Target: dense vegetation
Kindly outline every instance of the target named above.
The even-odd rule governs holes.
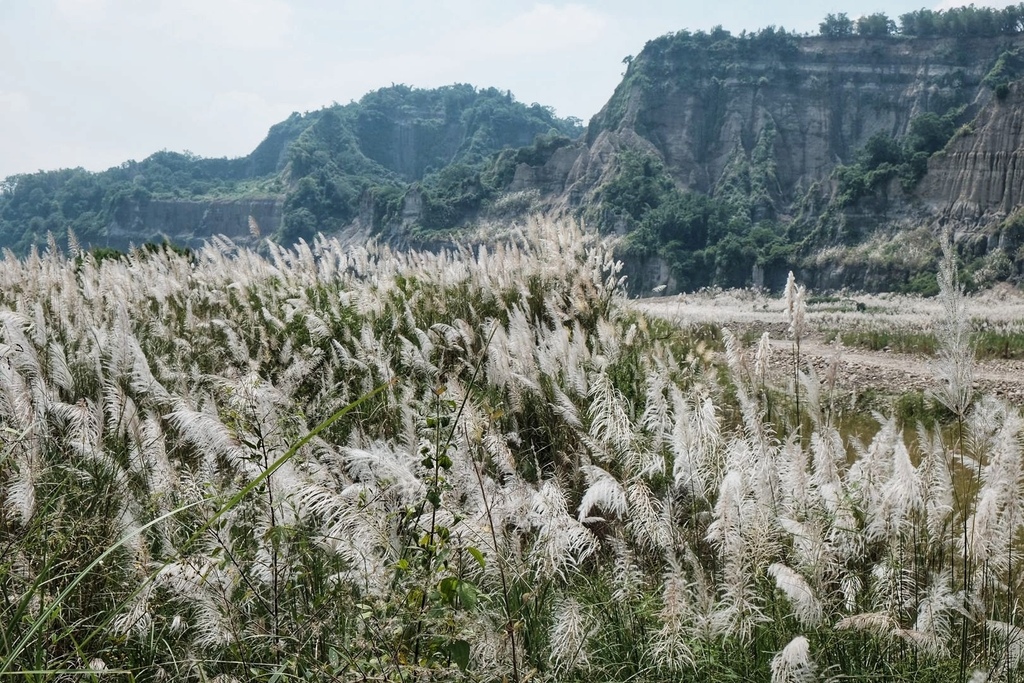
[[[842,38],[856,36],[872,38],[900,35],[904,36],[928,38],[939,37],[956,38],[1012,36],[1024,33],[1024,3],[998,9],[971,5],[943,10],[922,9],[901,15],[898,23],[882,12],[862,16],[853,21],[845,13],[829,14],[819,25],[819,34],[829,38]]]
[[[290,180],[295,187],[285,202],[284,230],[279,237],[286,243],[300,238],[311,239],[316,232],[329,232],[355,219],[365,199],[369,199],[377,226],[397,216],[405,193],[411,189],[422,196],[421,227],[431,230],[452,228],[477,210],[500,189],[493,181],[498,175],[481,176],[497,161],[494,157],[501,149],[529,147],[539,135],[547,139],[575,137],[581,131],[577,121],[558,119],[550,110],[539,105],[526,106],[496,89],[477,90],[470,86],[453,86],[432,91],[396,86],[368,94],[357,104],[323,110],[289,148]]]
[[[681,31],[650,40],[638,58],[627,57],[625,78],[587,131],[587,141],[621,126],[629,113],[631,130],[661,148],[655,132],[664,124],[664,92],[686,92],[694,115],[687,131],[688,155],[700,170],[670,168],[646,151],[611,155],[609,169],[595,169],[607,185],[583,188],[583,195],[597,201],[578,207],[580,217],[603,231],[629,234],[619,253],[636,260],[658,255],[670,265],[675,282],[684,290],[708,286],[780,285],[787,271],[820,246],[861,241],[876,227],[869,219],[850,227],[843,217],[886,205],[890,188],[911,192],[927,170],[928,159],[959,133],[970,133],[966,106],[971,94],[964,68],[953,68],[929,81],[920,105],[930,110],[914,118],[899,139],[882,132],[864,142],[860,132],[844,131],[843,112],[850,109],[840,86],[817,63],[835,61],[824,43],[774,26],[735,36],[718,26],[710,31]],[[525,214],[540,204],[538,190],[507,193],[520,164],[541,166],[580,135],[579,121],[558,119],[547,107],[519,103],[507,92],[456,85],[431,91],[396,85],[370,93],[357,102],[292,116],[272,128],[264,141],[245,159],[207,159],[164,151],[95,175],[78,169],[14,176],[0,185],[0,244],[22,253],[51,233],[60,241],[69,229],[86,245],[103,244],[109,226],[130,227],[134,208],[160,199],[198,200],[274,197],[282,209],[274,238],[287,244],[357,222],[397,243],[438,244],[454,229],[469,222]],[[781,185],[776,175],[776,129],[772,119],[745,125],[737,140],[724,140],[723,132],[734,92],[748,87],[756,98],[772,83],[807,86],[834,105],[829,128],[829,165],[843,159],[832,178]],[[1024,29],[1023,3],[1000,10],[973,7],[909,12],[896,21],[881,12],[851,19],[845,14],[828,14],[818,28],[826,39],[857,38],[857,50],[877,50],[894,41],[936,37],[970,38],[1019,35]],[[1001,99],[1024,73],[1024,55],[1009,48],[997,58],[984,82]],[[893,103],[867,94],[856,105],[892,109]],[[809,76],[802,60],[814,60],[817,71]],[[935,290],[933,277],[914,290]],[[872,76],[881,84],[891,75],[879,70]],[[824,186],[838,189],[823,199]],[[597,176],[589,174],[574,191]],[[886,122],[887,131],[904,124]]]
[[[673,274],[682,289],[697,289],[705,286],[740,287],[748,285],[753,265],[781,269],[786,267],[793,250],[786,233],[774,219],[770,187],[774,181],[770,148],[771,133],[769,128],[750,162],[739,156],[713,196],[679,190],[657,157],[631,152],[620,154],[617,160],[617,171],[612,180],[603,187],[601,195],[601,224],[630,232],[620,253],[632,259],[657,254],[671,264]]]
[[[48,233],[62,238],[70,228],[84,243],[104,243],[105,228],[115,217],[120,208],[128,202],[144,202],[152,198],[184,198],[232,196],[249,191],[271,193],[284,191],[281,182],[270,177],[252,183],[248,159],[202,159],[192,154],[161,151],[140,162],[130,161],[100,173],[92,173],[80,168],[22,174],[6,178],[0,185],[0,247],[10,247],[22,253],[29,245],[44,243]]]
[[[603,111],[592,119],[587,135],[591,140],[598,131],[617,128],[625,114],[631,94],[640,91],[662,88],[670,84],[689,86],[698,90],[705,114],[702,131],[697,144],[705,153],[721,122],[720,97],[724,81],[731,78],[747,82],[785,74],[799,52],[797,34],[772,26],[756,32],[734,35],[719,26],[709,32],[684,30],[659,37],[646,43],[639,58],[626,57],[627,71]],[[753,58],[769,65],[764,73],[753,74],[748,67]]]
[[[23,253],[29,245],[44,243],[48,232],[61,239],[70,228],[84,244],[103,244],[107,228],[126,207],[154,199],[231,199],[272,196],[285,198],[281,240],[311,239],[316,231],[334,231],[368,208],[369,219],[379,225],[398,212],[404,193],[417,184],[429,203],[428,227],[446,228],[491,196],[484,191],[465,188],[464,177],[479,177],[501,149],[529,147],[538,136],[561,140],[579,135],[579,121],[560,119],[548,108],[516,102],[509,92],[455,85],[427,91],[398,85],[366,94],[360,101],[295,115],[271,128],[266,139],[247,157],[236,159],[204,159],[189,153],[159,152],[140,162],[131,161],[97,174],[78,169],[21,174],[6,179],[0,187],[0,245]]]
[[[804,291],[789,281],[785,298],[793,352],[774,358],[766,336],[751,353],[724,330],[725,367],[716,367],[703,340],[629,309],[607,248],[566,225],[534,225],[520,243],[441,254],[352,249],[324,239],[289,250],[266,244],[267,258],[220,241],[190,256],[158,249],[100,262],[88,253],[67,259],[57,251],[0,264],[0,673],[31,681],[122,675],[131,680],[773,681],[846,680],[943,681],[1019,680],[1024,423],[1016,409],[993,399],[972,400],[968,308],[948,262],[939,279],[948,314],[934,326],[941,349],[935,395],[946,423],[910,429],[881,414],[865,445],[840,433],[846,402],[836,399],[841,376],[818,377],[798,353],[806,328]],[[776,385],[771,367],[792,378],[794,390]]]
[[[871,193],[884,192],[889,182],[898,177],[902,190],[910,192],[927,172],[927,163],[930,156],[943,149],[957,131],[964,108],[959,107],[942,114],[926,113],[913,118],[910,123],[908,135],[902,140],[896,140],[890,135],[880,132],[869,138],[864,147],[858,151],[852,164],[839,166],[835,171],[839,185],[837,203],[841,207],[851,204]]]
[[[627,72],[606,107],[591,121],[587,139],[593,143],[604,131],[621,131],[624,126],[649,141],[661,153],[629,151],[616,157],[606,183],[595,196],[599,205],[586,207],[582,214],[605,229],[630,234],[621,253],[631,259],[657,254],[671,269],[674,281],[682,290],[709,286],[780,285],[787,269],[809,264],[808,256],[832,245],[861,243],[884,222],[892,198],[901,203],[912,193],[928,170],[928,160],[959,135],[970,135],[972,87],[964,69],[955,66],[927,83],[928,95],[919,102],[924,111],[905,124],[883,114],[898,104],[868,95],[849,98],[821,63],[832,58],[820,41],[805,49],[801,37],[776,26],[735,36],[720,27],[708,31],[681,31],[649,41],[638,58],[626,57]],[[723,138],[723,126],[739,126],[732,106],[747,107],[769,84],[780,98],[800,86],[811,96],[828,99],[831,159],[843,159],[830,177],[781,187],[775,172],[775,127],[772,120],[741,128],[734,141]],[[1024,28],[1024,3],[999,10],[971,6],[943,11],[923,10],[904,14],[897,23],[881,12],[854,19],[830,13],[820,25],[820,35],[832,39],[849,37],[872,40],[856,47],[868,62],[880,56],[883,42],[938,37],[965,39],[1020,35]],[[998,98],[1006,98],[1010,83],[1024,75],[1024,60],[1019,49],[1007,49],[996,59],[995,44],[979,43],[979,54],[992,54],[994,64],[983,81],[971,75],[972,86],[988,85]],[[888,128],[853,146],[858,124],[848,131],[841,118],[854,107],[872,107]],[[934,292],[935,280],[913,283],[898,275],[880,286]],[[668,106],[685,106],[685,124],[673,129],[665,120]],[[872,76],[884,90],[887,77],[880,70]],[[897,125],[906,131],[894,137],[890,130]],[[661,163],[671,157],[674,168]],[[730,159],[722,172],[722,158]]]

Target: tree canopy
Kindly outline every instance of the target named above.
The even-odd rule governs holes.
[[[318,231],[332,231],[353,219],[367,200],[376,221],[394,214],[404,192],[413,184],[421,184],[448,208],[433,212],[437,225],[451,219],[459,210],[487,198],[482,190],[467,200],[464,175],[480,175],[501,149],[528,149],[537,137],[567,141],[581,133],[579,120],[558,118],[549,107],[519,103],[508,91],[459,84],[429,90],[397,85],[371,92],[358,101],[292,116],[274,126],[250,155],[236,159],[205,159],[190,153],[160,151],[139,162],[129,161],[100,173],[69,169],[11,176],[0,185],[0,245],[22,251],[45,240],[48,232],[61,239],[70,228],[83,243],[103,244],[106,231],[122,206],[157,199],[200,200],[274,196],[284,198],[283,226],[277,237],[283,241],[310,237]]]

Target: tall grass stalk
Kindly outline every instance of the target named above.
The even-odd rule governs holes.
[[[725,364],[714,360],[700,336],[639,315],[625,299],[611,247],[569,225],[535,220],[499,244],[426,253],[316,239],[289,250],[265,241],[265,257],[218,238],[191,256],[140,251],[122,259],[66,258],[55,249],[0,262],[0,565],[1,671],[54,679],[69,671],[124,672],[139,679],[638,681],[732,679],[762,681],[839,679],[938,681],[1019,677],[1018,555],[1022,524],[1024,422],[1011,406],[971,394],[963,297],[950,270],[939,398],[952,407],[949,424],[920,424],[914,435],[883,413],[865,444],[840,434],[831,403],[843,378],[838,365],[823,380],[801,359],[803,289],[791,281],[786,302],[793,345],[791,381],[773,386],[765,338],[752,350],[724,332]]]

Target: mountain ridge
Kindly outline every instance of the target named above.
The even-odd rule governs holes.
[[[275,125],[249,156],[234,160],[205,160],[162,152],[123,172],[128,181],[104,194],[83,178],[23,176],[0,195],[0,242],[24,248],[68,227],[86,241],[124,248],[131,241],[197,242],[219,231],[244,242],[251,227],[284,243],[341,230],[351,239],[381,238],[394,244],[440,244],[470,228],[540,210],[581,220],[593,229],[622,236],[618,252],[626,262],[635,292],[664,284],[668,292],[710,286],[778,286],[791,269],[818,287],[928,291],[935,282],[919,275],[938,253],[939,236],[951,231],[961,247],[969,280],[1022,278],[1019,156],[1024,146],[1017,114],[1024,66],[1024,4],[1003,9],[922,10],[901,16],[899,25],[880,13],[853,21],[836,14],[822,22],[820,36],[799,36],[774,27],[735,36],[724,30],[670,33],[652,40],[628,63],[622,81],[585,129],[541,106],[516,103],[510,92],[459,85],[428,91],[398,85],[369,93],[358,102],[293,116]],[[898,258],[908,235],[916,235],[927,258]],[[81,187],[67,196],[23,186],[35,183]],[[182,206],[176,226],[173,205]]]
[[[428,90],[399,85],[373,91],[347,105],[335,104],[313,112],[295,113],[274,126],[249,155],[232,159],[206,159],[188,153],[158,152],[140,162],[130,161],[97,174],[74,168],[12,176],[0,187],[0,245],[24,252],[30,245],[43,243],[48,232],[61,239],[70,228],[84,244],[125,249],[130,244],[172,238],[194,244],[220,231],[242,239],[247,231],[246,205],[276,200],[281,205],[256,219],[264,233],[285,241],[311,238],[318,231],[332,231],[360,217],[373,223],[400,212],[402,195],[414,184],[438,185],[436,176],[453,168],[477,165],[501,149],[526,147],[540,135],[579,135],[579,122],[556,117],[551,109],[517,102],[509,91],[457,84]],[[181,202],[183,209],[178,226],[167,209],[167,202]],[[214,208],[212,216],[195,212],[197,203]],[[435,213],[445,209],[434,202]]]

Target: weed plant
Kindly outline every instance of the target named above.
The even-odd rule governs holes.
[[[939,277],[945,304],[935,396],[952,415],[952,431],[922,423],[909,441],[894,416],[876,414],[877,432],[867,444],[842,438],[837,425],[833,375],[819,379],[799,355],[802,291],[791,292],[792,354],[773,358],[766,338],[750,351],[724,331],[725,368],[714,368],[706,343],[629,310],[609,248],[570,226],[537,221],[507,244],[435,253],[344,247],[326,238],[288,250],[266,242],[266,257],[219,239],[189,257],[164,250],[104,261],[51,246],[20,261],[8,253],[0,270],[0,673],[34,681],[115,676],[131,680],[522,681],[608,681],[1017,680],[1021,653],[1022,418],[1016,410],[990,397],[971,403],[969,323],[951,265]],[[768,367],[782,362],[793,387],[770,387]]]
[[[935,332],[928,330],[902,329],[895,325],[870,324],[849,329],[826,329],[823,337],[828,344],[838,339],[844,346],[852,348],[864,348],[874,351],[888,351],[930,356],[937,356],[943,342]],[[994,326],[985,321],[979,321],[972,325],[971,345],[978,360],[991,359],[1024,359],[1024,333],[1019,328],[1019,322],[1012,326]]]

